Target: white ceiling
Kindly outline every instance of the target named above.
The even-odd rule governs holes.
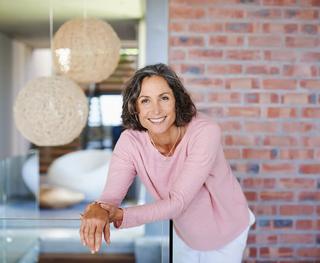
[[[110,23],[118,34],[121,39],[134,40],[136,34],[133,31],[137,30],[137,22],[144,17],[145,9],[145,0],[0,0],[0,31],[10,37],[26,43],[34,47],[49,47],[50,31],[50,10],[52,15],[52,25],[55,32],[61,24],[68,20],[78,17],[93,17],[103,19]]]

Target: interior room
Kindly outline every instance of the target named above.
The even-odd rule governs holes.
[[[89,203],[98,199],[103,189],[113,148],[122,131],[121,121],[122,89],[125,82],[139,67],[155,61],[167,62],[166,48],[157,53],[150,52],[151,44],[147,44],[147,39],[156,41],[166,47],[167,43],[167,30],[165,26],[154,30],[158,23],[167,24],[166,1],[123,0],[119,1],[83,0],[60,1],[52,0],[30,0],[26,1],[1,1],[0,6],[0,118],[2,123],[7,123],[0,130],[0,184],[1,202],[0,206],[1,222],[0,262],[103,262],[168,262],[168,225],[166,221],[125,230],[111,229],[112,242],[110,246],[103,245],[100,253],[92,255],[88,249],[81,244],[79,236],[80,214]],[[53,64],[54,38],[59,28],[67,22],[75,19],[94,19],[105,22],[111,27],[120,41],[120,48],[117,52],[119,59],[107,78],[96,81],[77,82],[85,95],[88,116],[80,133],[70,142],[55,146],[40,146],[27,139],[18,130],[14,121],[14,104],[20,91],[33,80],[43,77],[51,77],[61,74]],[[124,205],[142,204],[151,199],[137,178],[132,185],[124,200]],[[69,34],[73,34],[78,29],[71,29]],[[162,16],[154,16],[160,12]]]

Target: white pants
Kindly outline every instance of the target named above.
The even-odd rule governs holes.
[[[247,239],[249,230],[251,226],[255,221],[255,218],[252,212],[249,210],[250,217],[250,221],[249,225],[239,236],[229,243],[223,247],[217,250],[207,251],[201,251],[192,249],[181,240],[173,230],[173,263],[241,263],[242,261],[243,253],[246,247]]]

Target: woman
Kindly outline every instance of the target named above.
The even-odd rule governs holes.
[[[107,183],[99,201],[89,205],[82,217],[80,232],[82,242],[90,248],[93,253],[100,249],[102,232],[106,242],[110,244],[109,223],[113,222],[116,228],[125,228],[171,218],[174,224],[174,263],[183,262],[230,262],[235,263],[241,261],[250,225],[254,223],[254,217],[248,208],[246,199],[224,156],[221,144],[221,131],[218,125],[206,116],[197,112],[193,102],[175,73],[164,64],[156,64],[138,70],[128,83],[124,91],[122,121],[126,129],[121,135],[114,150],[110,165]],[[125,208],[118,208],[137,174],[155,199],[154,203]]]

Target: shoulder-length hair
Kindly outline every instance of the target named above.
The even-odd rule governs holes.
[[[138,114],[136,106],[137,100],[140,94],[141,90],[141,85],[144,78],[154,76],[159,76],[165,79],[169,86],[173,92],[175,99],[175,107],[176,113],[175,126],[183,126],[190,122],[196,114],[196,107],[192,101],[190,96],[184,87],[181,81],[174,71],[169,67],[164,64],[160,63],[158,64],[150,65],[136,71],[136,72],[129,80],[126,84],[123,91],[123,97],[122,114],[121,116],[124,128],[142,131],[146,130],[140,123],[138,118]]]

